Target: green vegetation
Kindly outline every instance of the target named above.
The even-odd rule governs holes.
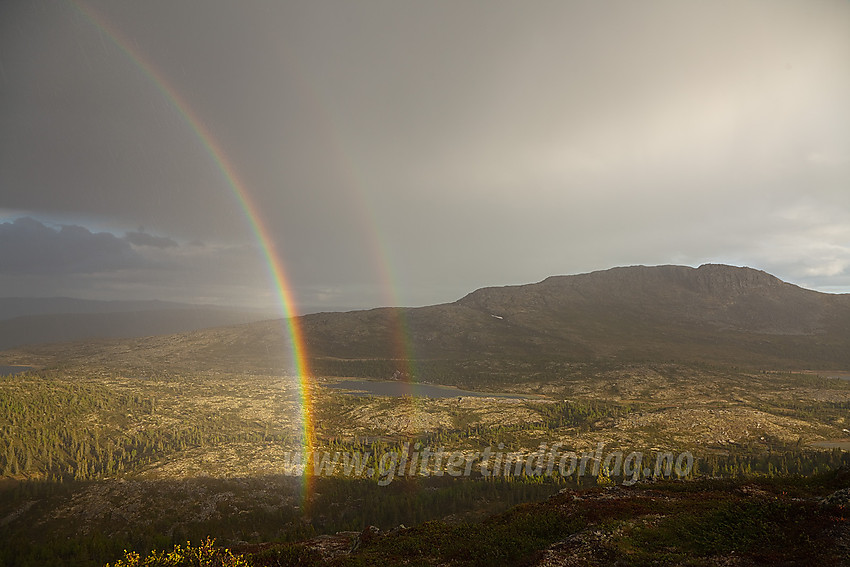
[[[693,558],[740,556],[746,564],[810,564],[822,561],[828,565],[843,555],[842,546],[846,546],[846,536],[841,540],[840,527],[850,519],[850,509],[826,508],[811,494],[849,486],[848,469],[842,469],[843,480],[836,481],[836,471],[809,479],[792,478],[750,479],[697,483],[685,492],[690,496],[678,504],[687,504],[687,509],[677,513],[664,515],[653,521],[634,523],[621,531],[617,547],[631,557],[633,564],[640,565],[661,562],[680,564],[699,564]]]
[[[810,400],[776,400],[769,404],[757,406],[760,410],[777,415],[794,417],[800,419],[827,421],[842,420],[850,418],[850,401],[825,401],[814,403]]]
[[[703,455],[696,461],[693,475],[704,475],[712,477],[738,478],[755,475],[768,477],[797,476],[811,476],[850,466],[850,452],[835,449],[828,451],[819,451],[794,449],[776,450],[760,453],[751,453],[744,448],[740,448],[727,455]]]
[[[507,425],[496,423],[480,423],[474,412],[462,407],[449,408],[449,414],[456,427],[439,427],[412,435],[390,435],[378,433],[385,441],[396,441],[391,445],[382,445],[379,450],[398,450],[400,441],[420,442],[423,447],[480,448],[505,443],[508,447],[519,446],[548,441],[549,437],[561,430],[574,428],[579,432],[588,432],[595,422],[602,420],[610,421],[630,413],[633,409],[632,405],[596,400],[586,402],[578,401],[547,402],[543,403],[534,401],[512,402],[514,406],[527,410],[535,418]],[[406,404],[414,411],[427,412],[429,408],[421,408],[421,403],[409,398],[396,401],[357,396],[328,396],[320,399],[317,404],[316,413],[321,431],[331,433],[343,430],[350,426],[347,413],[357,408],[369,407],[385,409]],[[328,448],[332,450],[365,450],[366,446],[361,442],[347,442],[331,436]]]
[[[407,380],[453,386],[486,392],[496,392],[514,389],[518,382],[523,383],[563,378],[567,375],[581,371],[588,366],[573,360],[553,357],[535,358],[489,356],[483,359],[419,359],[411,363],[396,359],[374,358],[315,358],[310,361],[311,367],[318,375],[387,379],[400,374]]]
[[[40,372],[6,377],[0,383],[0,473],[4,476],[58,480],[85,480],[119,475],[136,470],[167,455],[194,447],[234,442],[285,442],[288,438],[278,432],[270,432],[267,425],[241,419],[232,412],[204,413],[176,412],[159,404],[154,394],[163,394],[150,387],[133,389],[106,384],[100,381],[69,379],[57,373]]]
[[[307,315],[300,320],[314,377],[304,381],[287,375],[288,336],[278,320],[172,336],[31,347],[4,354],[1,362],[49,369],[0,379],[0,567],[190,565],[303,566],[557,564],[836,564],[850,548],[847,505],[850,453],[842,449],[850,440],[850,381],[815,375],[813,369],[847,370],[850,303],[784,285],[760,272],[711,266],[704,268],[634,268],[476,292],[455,303],[434,307]],[[419,451],[416,446],[471,456],[495,448],[505,464],[554,447],[588,457],[596,450],[622,460],[600,470],[536,476],[521,467],[510,477],[483,478],[473,466],[468,477],[398,475],[385,487],[372,475],[302,478],[283,476],[307,434],[314,450],[368,454],[367,468],[388,452]],[[442,399],[353,396],[325,385],[343,376],[453,385],[482,392],[513,392],[523,399],[462,396]],[[685,481],[657,479],[658,456],[688,455],[697,459]],[[620,476],[627,453],[646,457]],[[311,401],[309,426],[301,423],[305,399]],[[400,338],[414,360],[400,360]]]
[[[268,542],[294,542],[322,534],[362,530],[373,524],[387,531],[401,524],[414,525],[448,516],[473,521],[523,502],[544,499],[566,485],[558,482],[534,483],[511,479],[472,481],[450,478],[403,478],[383,488],[368,480],[333,478],[314,478],[307,505],[303,507],[300,479],[289,477],[241,479],[216,479],[206,478],[178,481],[23,482],[5,487],[0,494],[0,522],[19,513],[21,521],[0,525],[0,565],[35,566],[50,564],[90,566],[112,561],[126,549],[145,555],[155,548],[162,549],[212,535],[227,545]],[[86,522],[70,521],[66,514],[85,515]]]
[[[846,450],[815,450],[816,442],[842,438],[850,397],[850,383],[809,374],[764,372],[704,365],[591,363],[518,359],[508,362],[422,363],[419,372],[443,368],[445,381],[471,386],[491,372],[500,377],[487,387],[540,396],[521,400],[482,398],[415,399],[356,396],[327,388],[319,378],[310,387],[314,408],[315,449],[379,454],[416,445],[474,451],[503,444],[506,451],[535,451],[540,443],[563,443],[563,449],[583,452],[604,441],[607,450],[642,451],[654,462],[656,453],[691,450],[697,458],[691,477],[722,477],[732,481],[657,483],[623,489],[620,477],[510,477],[506,478],[396,477],[389,486],[379,487],[373,478],[315,478],[305,501],[299,478],[281,476],[286,450],[299,447],[299,388],[295,380],[271,374],[84,366],[42,371],[0,379],[0,567],[58,564],[85,567],[123,560],[119,565],[155,565],[174,557],[186,562],[211,537],[251,565],[373,565],[390,563],[521,564],[534,561],[550,546],[600,546],[601,556],[638,564],[669,556],[671,563],[732,552],[758,554],[777,532],[799,552],[822,536],[794,522],[795,515],[812,520],[815,531],[831,526],[814,499],[825,494],[825,486],[810,484],[806,477],[850,466]],[[774,505],[722,495],[754,482],[776,497]],[[347,552],[361,533],[355,553],[330,555],[313,543],[297,543],[321,535]],[[575,503],[564,495],[506,512],[509,507],[543,500],[565,488]],[[396,361],[360,361],[365,373],[371,363],[396,369]],[[789,502],[783,491],[805,500]],[[610,502],[594,495],[616,495]]]
[[[250,563],[241,556],[235,555],[227,549],[214,547],[214,539],[209,538],[194,548],[189,542],[185,547],[176,544],[170,552],[161,552],[153,551],[145,558],[135,552],[125,552],[125,556],[113,564],[109,564],[105,567],[251,567]]]
[[[484,567],[496,563],[517,564],[547,545],[577,532],[587,526],[585,519],[574,514],[569,510],[551,506],[523,505],[478,524],[448,524],[440,522],[429,522],[366,546],[361,555],[340,563],[344,565],[372,565],[390,561],[427,565],[435,562]]]
[[[730,469],[735,478],[639,484],[630,487],[594,488],[595,478],[584,477],[581,488],[561,479],[510,478],[504,479],[400,478],[383,488],[368,480],[316,477],[306,508],[302,508],[300,479],[288,477],[244,479],[196,479],[181,481],[20,482],[0,493],[0,521],[16,514],[39,521],[10,522],[0,527],[0,565],[99,565],[119,558],[125,548],[146,557],[153,549],[167,549],[190,540],[198,542],[211,535],[239,553],[263,542],[289,542],[264,551],[282,565],[301,565],[316,553],[297,542],[322,534],[361,532],[372,524],[389,533],[399,525],[416,526],[393,535],[378,539],[345,565],[376,565],[401,549],[411,561],[453,561],[465,556],[519,563],[528,555],[581,530],[617,532],[618,543],[635,556],[648,559],[672,546],[680,557],[756,550],[780,532],[800,546],[813,534],[799,522],[811,520],[819,530],[831,522],[820,510],[817,498],[850,484],[850,454],[844,452],[838,460],[844,466],[815,476],[744,475]],[[523,505],[507,514],[500,513],[511,506],[545,499],[560,490],[566,492],[540,504]],[[144,502],[132,518],[121,506],[124,502]],[[87,518],[84,524],[67,521],[69,512]],[[250,565],[267,565],[252,555]]]
[[[850,507],[824,505],[822,495],[850,487],[850,468],[808,478],[717,480],[654,483],[626,488],[566,489],[542,502],[521,505],[478,522],[429,521],[413,527],[383,531],[372,528],[309,541],[245,549],[239,559],[249,566],[315,566],[360,567],[400,564],[422,566],[451,564],[461,566],[528,565],[544,559],[552,564],[611,565],[674,565],[758,564],[841,564],[849,541],[846,526],[850,518]]]

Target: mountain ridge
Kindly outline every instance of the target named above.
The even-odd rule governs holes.
[[[534,305],[528,300],[536,296],[544,299],[549,307],[564,307],[568,302],[574,308],[585,306],[624,309],[649,317],[662,312],[685,319],[698,319],[727,328],[776,334],[809,334],[823,329],[827,315],[823,307],[828,303],[850,306],[850,294],[827,294],[799,287],[760,270],[716,264],[705,264],[697,268],[670,265],[621,267],[575,275],[552,276],[534,284],[479,289],[458,300],[458,304],[485,310],[504,309],[506,300],[515,306],[522,303],[522,292],[528,295],[523,306],[527,309]],[[799,304],[803,308],[790,310],[790,304]],[[679,311],[672,314],[671,307]]]
[[[437,382],[475,371],[479,381],[500,372],[524,378],[562,364],[603,362],[672,362],[797,369],[850,369],[850,295],[816,292],[788,283],[757,269],[710,264],[694,268],[683,266],[632,266],[575,275],[553,276],[533,284],[480,288],[454,302],[415,308],[386,307],[359,311],[314,313],[298,317],[311,368],[318,374],[386,378],[399,373]],[[139,361],[159,360],[208,368],[223,364],[274,372],[291,367],[289,340],[285,324],[274,320],[125,342],[121,348],[107,341],[97,346],[79,346],[67,352],[77,360],[94,355],[109,360],[116,352]],[[451,367],[451,371],[433,370],[434,365]]]
[[[831,352],[845,347],[850,352],[850,294],[827,294],[802,288],[759,270],[708,263],[698,268],[682,266],[632,266],[575,275],[549,277],[537,283],[478,289],[452,303],[416,308],[387,308],[342,314],[308,315],[301,319],[305,334],[314,356],[342,357],[373,356],[391,357],[392,334],[402,327],[411,351],[424,358],[459,357],[541,356],[580,360],[614,357],[664,359],[677,358],[708,360],[732,358],[739,364],[754,353],[756,359],[785,360],[790,352],[797,361],[841,360],[850,363],[850,357]],[[813,356],[797,356],[804,350],[812,350]]]

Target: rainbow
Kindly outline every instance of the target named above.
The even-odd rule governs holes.
[[[235,167],[216,138],[180,93],[152,63],[147,60],[131,40],[125,36],[101,14],[75,0],[69,0],[79,13],[120,49],[174,107],[215,163],[249,222],[252,231],[262,251],[286,322],[294,371],[298,377],[302,444],[302,462],[306,464],[303,484],[305,511],[311,492],[312,455],[315,442],[312,390],[312,375],[308,364],[306,347],[302,331],[298,323],[295,298],[280,253],[246,185],[240,178]],[[393,356],[403,372],[414,410],[418,410],[414,379],[417,373],[413,363],[415,359],[405,313],[400,307],[401,303],[389,261],[391,255],[385,244],[388,240],[383,238],[368,194],[359,186],[367,177],[340,146],[341,142],[334,134],[333,124],[326,114],[331,105],[321,103],[321,93],[312,91],[305,81],[295,81],[296,88],[306,89],[304,100],[313,102],[317,107],[313,113],[318,119],[325,138],[331,145],[330,152],[336,156],[338,165],[344,169],[357,208],[373,251],[374,267],[381,281],[386,304],[397,308],[389,313],[390,332],[394,339],[391,346]],[[295,59],[286,58],[288,65],[301,77],[305,76]]]
[[[299,382],[303,461],[309,465],[305,468],[305,498],[309,491],[310,466],[309,457],[312,453],[314,438],[313,403],[311,392],[311,374],[307,359],[307,351],[302,331],[297,318],[296,304],[293,291],[278,249],[260,213],[247,188],[216,138],[181,95],[168,81],[133,45],[123,34],[104,17],[91,8],[70,0],[75,9],[112,41],[157,88],[176,110],[195,135],[205,150],[212,158],[249,222],[252,231],[260,247],[275,289],[277,300],[282,307],[289,338],[289,345],[296,374]]]
[[[360,219],[372,254],[374,270],[381,284],[384,305],[397,308],[389,312],[388,322],[393,340],[390,346],[392,358],[400,364],[397,368],[403,372],[410,398],[416,399],[415,385],[413,379],[418,373],[415,363],[416,357],[406,316],[391,265],[392,254],[385,243],[392,241],[380,229],[381,224],[374,212],[377,208],[372,202],[370,195],[362,188],[370,185],[367,173],[363,171],[342,146],[341,136],[336,135],[330,110],[334,106],[323,101],[323,93],[309,88],[309,81],[294,81],[295,88],[303,89],[303,99],[314,106],[312,115],[329,146],[329,153],[335,156],[336,164],[344,171],[344,178],[350,181],[347,188],[353,197],[352,201]],[[285,51],[280,54],[286,58],[287,65],[299,78],[307,75],[299,66],[297,59],[287,57]]]

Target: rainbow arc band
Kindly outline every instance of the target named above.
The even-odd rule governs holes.
[[[311,389],[311,377],[303,335],[297,318],[295,299],[282,259],[257,207],[253,201],[247,188],[216,138],[177,90],[168,81],[119,30],[102,15],[93,9],[73,0],[69,0],[73,7],[123,52],[126,56],[150,81],[178,112],[215,163],[249,222],[252,231],[260,246],[276,291],[277,298],[284,312],[292,358],[294,365],[293,370],[299,379],[302,447],[305,456],[312,454],[314,434]],[[309,492],[309,475],[305,475],[305,497]]]

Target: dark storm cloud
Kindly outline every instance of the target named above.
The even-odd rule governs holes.
[[[0,224],[0,274],[35,274],[52,276],[62,274],[86,274],[123,269],[144,264],[144,260],[134,251],[130,243],[109,233],[94,233],[81,226],[64,225],[56,228],[47,226],[31,218],[26,217]]]
[[[200,245],[194,242],[184,246],[168,236],[158,236],[139,231],[119,237],[109,232],[97,232],[78,225],[52,226],[28,217],[0,223],[0,288],[5,296],[51,296],[62,295],[92,299],[155,298],[166,297],[185,302],[239,305],[258,307],[273,306],[275,302],[273,288],[268,272],[259,260],[261,252],[253,245],[231,246]]]

